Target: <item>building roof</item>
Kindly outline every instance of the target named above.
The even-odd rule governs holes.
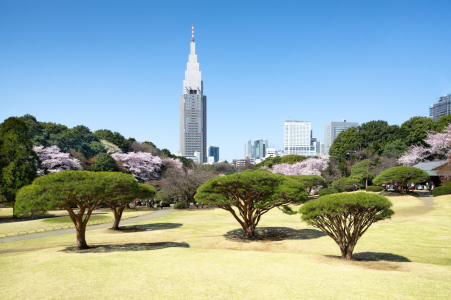
[[[436,161],[431,161],[421,162],[413,166],[414,167],[418,168],[426,172],[431,176],[441,176],[445,175],[443,174],[438,175],[436,169],[443,165],[447,163],[447,160],[440,160]]]

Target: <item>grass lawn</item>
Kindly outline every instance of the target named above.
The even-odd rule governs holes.
[[[276,208],[263,217],[257,231],[261,238],[253,241],[242,240],[238,224],[228,212],[218,210],[181,211],[126,227],[120,232],[104,229],[87,232],[87,243],[94,248],[83,251],[76,250],[74,234],[0,244],[0,285],[3,299],[33,298],[40,299],[90,298],[105,299],[279,299],[449,299],[451,294],[451,196],[434,197],[432,204],[426,204],[416,197],[391,197],[396,213],[393,218],[373,225],[358,243],[354,253],[357,261],[343,261],[337,258],[340,254],[338,246],[328,237],[300,221],[299,215],[284,215]]]

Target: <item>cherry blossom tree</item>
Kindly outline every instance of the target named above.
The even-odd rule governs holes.
[[[321,176],[325,172],[329,158],[329,156],[325,155],[318,155],[317,158],[310,158],[300,162],[291,165],[289,164],[284,164],[274,165],[272,171],[274,173],[280,173],[286,175],[317,175]]]
[[[158,178],[161,171],[162,159],[149,153],[141,152],[131,152],[127,153],[115,153],[111,155],[116,161],[120,161],[125,168],[127,172],[134,176],[136,180],[142,183],[154,179]]]
[[[178,172],[182,172],[183,164],[179,159],[176,159],[168,157],[164,157],[163,159],[162,157],[162,164],[165,166],[166,170],[173,169],[177,170]]]
[[[69,153],[61,152],[58,146],[55,145],[50,147],[45,148],[42,146],[33,146],[33,151],[37,153],[38,159],[38,168],[37,172],[38,176],[42,176],[48,174],[54,173],[67,170],[83,170],[80,164],[78,159],[71,157]]]
[[[424,142],[430,147],[425,147],[416,145],[412,145],[407,153],[399,158],[399,163],[404,166],[412,166],[421,161],[428,159],[434,155],[444,155],[448,154],[450,148],[451,142],[451,123],[443,131],[443,133],[429,132],[427,134],[427,138]]]

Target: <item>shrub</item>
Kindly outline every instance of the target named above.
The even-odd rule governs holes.
[[[354,191],[354,186],[352,185],[345,185],[344,188],[345,191],[348,192]]]
[[[170,202],[166,201],[162,201],[162,202],[157,202],[157,205],[160,206],[160,203],[162,203],[162,206],[165,207],[169,207],[170,206]]]
[[[446,195],[451,194],[451,186],[447,185],[446,186],[442,186],[434,188],[432,191],[432,195],[435,196]]]
[[[333,189],[329,188],[323,188],[325,189],[321,189],[318,193],[319,196],[330,195],[330,194],[334,194],[336,192]]]
[[[366,191],[373,192],[380,192],[384,190],[384,188],[380,186],[368,186],[366,189]]]
[[[173,206],[176,209],[186,209],[187,207],[186,203],[185,201],[181,201],[177,203]]]

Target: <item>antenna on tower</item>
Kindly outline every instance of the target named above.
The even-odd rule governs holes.
[[[192,25],[192,42],[194,42],[194,25]]]
[[[291,116],[289,114],[289,120],[291,120]]]

